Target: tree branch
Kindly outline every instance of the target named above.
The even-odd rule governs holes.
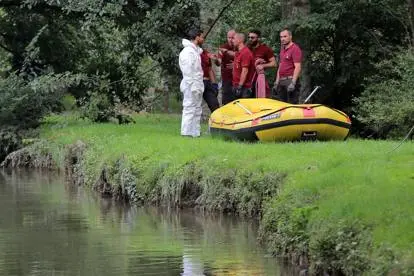
[[[22,2],[23,1],[17,0],[4,0],[0,1],[0,7],[14,7],[21,6]]]
[[[81,17],[89,13],[85,11],[67,10],[66,10],[59,6],[55,5],[50,5],[46,3],[37,3],[30,7],[25,6],[23,1],[21,0],[0,0],[0,8],[10,8],[17,7],[21,9],[30,10],[40,14],[46,15],[50,14],[51,11],[62,13],[66,13],[74,15]]]
[[[15,54],[16,54],[14,51],[5,46],[1,44],[0,43],[0,48],[1,48],[10,53]]]

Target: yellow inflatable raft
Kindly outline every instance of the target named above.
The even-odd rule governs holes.
[[[270,99],[262,98],[257,99],[242,99],[236,100],[214,111],[209,120],[209,127],[212,135],[220,135],[239,140],[256,141],[254,140],[267,141],[288,141],[311,140],[343,140],[348,136],[351,125],[350,118],[344,113],[338,110],[319,104],[307,104],[295,105]]]

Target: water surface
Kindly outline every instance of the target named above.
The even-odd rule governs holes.
[[[208,215],[192,211],[174,211],[156,208],[142,208],[116,204],[111,200],[103,199],[91,192],[65,184],[63,177],[55,174],[23,171],[0,171],[0,275],[7,275],[195,275],[295,275],[289,269],[280,265],[277,260],[266,255],[264,251],[257,243],[257,226],[254,222],[223,215]]]

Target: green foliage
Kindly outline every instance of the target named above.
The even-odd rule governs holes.
[[[276,173],[253,172],[247,169],[214,171],[205,167],[200,161],[186,164],[178,169],[169,168],[157,184],[161,186],[161,198],[170,204],[197,206],[211,211],[217,210],[251,216],[257,215],[261,213],[263,203],[270,198],[276,195],[279,186],[283,179],[283,175]]]
[[[4,160],[5,157],[11,152],[18,149],[21,145],[23,143],[21,142],[21,138],[15,130],[16,129],[10,128],[12,129],[8,128],[1,127],[0,130],[0,161]]]
[[[62,99],[61,102],[62,106],[65,112],[66,111],[74,111],[76,108],[76,99],[70,94],[65,94]]]
[[[3,160],[6,155],[15,150],[22,145],[21,139],[23,132],[27,132],[28,129],[38,127],[43,116],[54,109],[58,109],[62,105],[60,101],[68,87],[79,84],[83,77],[82,75],[73,75],[66,73],[64,74],[49,74],[36,78],[32,81],[28,82],[23,77],[13,74],[5,78],[0,77],[0,118],[1,148],[0,160]]]
[[[180,41],[190,26],[199,26],[202,22],[207,29],[227,1],[178,1],[170,0],[117,2],[87,1],[65,1],[5,0],[0,3],[1,12],[0,17],[0,71],[3,75],[16,70],[29,81],[44,74],[68,72],[87,75],[89,80],[69,90],[81,103],[88,104],[91,94],[105,95],[112,105],[119,104],[135,111],[143,110],[151,99],[148,95],[149,87],[163,89],[160,78],[170,79],[170,91],[177,94],[180,75],[176,60],[177,54],[181,48]],[[309,86],[324,85],[324,89],[314,97],[314,101],[326,103],[345,111],[351,111],[354,104],[351,99],[359,96],[371,79],[380,73],[382,69],[375,65],[392,57],[396,48],[408,46],[412,35],[409,0],[383,0],[365,1],[345,0],[341,1],[323,0],[319,1],[259,0],[234,2],[219,21],[206,43],[214,50],[224,39],[226,31],[231,27],[246,33],[251,28],[261,28],[264,41],[278,53],[280,47],[278,31],[287,26],[294,31],[294,40],[300,44],[305,51],[305,72],[310,78]],[[361,113],[369,113],[371,109],[357,110]],[[398,120],[403,122],[402,116],[398,115]],[[269,72],[269,79],[275,72]]]
[[[336,273],[344,275],[360,275],[370,270],[371,238],[370,229],[362,225],[358,222],[351,222],[337,221],[333,223],[328,223],[324,221],[315,229],[315,233],[311,233],[312,237],[310,244],[310,250],[309,254],[311,258],[312,266],[311,270],[318,275],[325,273],[329,274]]]
[[[403,0],[385,0],[363,1],[350,0],[336,1],[329,0],[315,1],[292,1],[288,0],[278,1],[253,0],[237,2],[225,17],[225,25],[235,27],[238,31],[247,32],[253,28],[260,28],[262,32],[265,43],[272,47],[277,54],[280,50],[279,31],[287,27],[293,31],[293,38],[305,51],[305,69],[311,80],[310,86],[323,85],[323,90],[315,95],[314,101],[329,104],[342,110],[350,111],[353,104],[352,99],[360,95],[363,90],[368,78],[378,74],[378,69],[375,65],[380,61],[392,58],[396,47],[407,47],[412,36],[409,25],[409,1]]]
[[[282,195],[269,201],[265,209],[260,229],[260,234],[262,241],[266,243],[272,254],[290,258],[295,260],[308,255],[309,251],[310,230],[308,225],[312,212],[317,208],[314,202],[318,196],[307,191],[298,191],[297,193],[286,195]]]
[[[109,100],[107,95],[100,95],[97,93],[92,93],[88,101],[82,106],[81,111],[82,117],[87,118],[94,122],[107,122],[115,116],[114,107]]]
[[[414,102],[411,100],[414,99],[414,55],[412,50],[399,53],[393,60],[386,60],[379,63],[378,67],[381,74],[372,79],[369,84],[360,97],[355,99],[357,119],[363,123],[368,131],[379,137],[386,138],[405,135],[414,124]]]
[[[68,72],[88,75],[89,79],[72,88],[70,92],[89,109],[100,107],[106,108],[108,104],[96,104],[96,95],[103,95],[103,101],[109,101],[111,106],[118,104],[137,111],[145,107],[144,101],[148,87],[160,87],[159,76],[161,71],[178,76],[178,68],[175,59],[180,48],[180,39],[187,31],[189,27],[198,24],[199,9],[197,1],[145,1],[118,3],[113,2],[103,3],[99,1],[17,1],[7,0],[0,3],[2,13],[0,17],[0,28],[2,32],[0,37],[1,53],[0,71],[6,70],[8,62],[12,71],[16,71],[25,78],[30,80],[45,74]],[[162,63],[161,70],[156,68]]]
[[[63,74],[50,74],[39,77],[30,82],[25,81],[22,77],[13,74],[6,78],[0,78],[0,125],[5,126],[11,126],[23,129],[37,127],[41,118],[55,106],[59,104],[59,102],[67,88],[73,85],[78,85],[83,78],[83,75],[73,75],[67,73]]]

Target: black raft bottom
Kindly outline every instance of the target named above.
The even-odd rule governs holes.
[[[256,131],[234,131],[217,128],[210,128],[210,133],[215,136],[221,136],[229,140],[238,140],[242,141],[255,142],[259,140],[255,132]]]
[[[216,128],[210,127],[210,131],[212,135],[219,135],[229,139],[254,142],[259,140],[255,132],[268,129],[278,128],[286,126],[296,125],[311,124],[327,124],[348,129],[351,127],[351,124],[331,119],[321,118],[316,119],[301,119],[289,120],[280,122],[276,122],[268,124],[256,126],[235,130]],[[302,140],[317,140],[317,133],[312,131],[302,133]]]

